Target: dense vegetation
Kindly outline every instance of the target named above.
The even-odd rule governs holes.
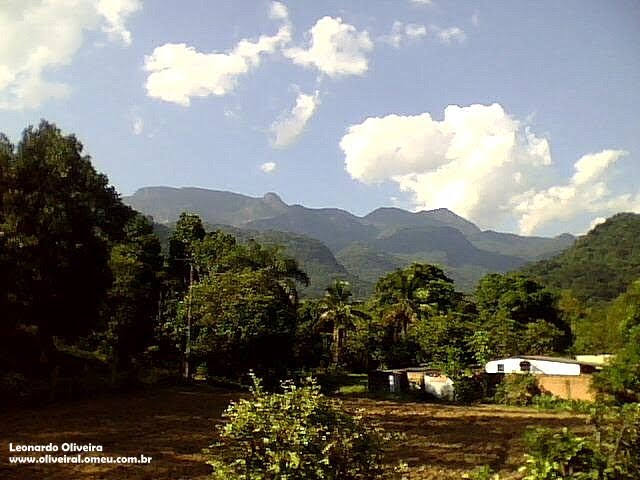
[[[526,269],[527,273],[535,277],[547,285],[559,289],[569,289],[577,299],[588,304],[612,300],[626,289],[628,285],[639,277],[640,269],[640,214],[620,213],[600,224],[565,251],[552,259],[539,262]]]

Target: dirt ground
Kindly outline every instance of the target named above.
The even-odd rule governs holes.
[[[176,388],[116,395],[49,406],[44,408],[12,410],[0,413],[0,479],[49,479],[53,480],[92,479],[204,479],[210,471],[201,452],[212,440],[222,412],[230,401],[238,397],[238,393],[221,390]],[[541,413],[533,410],[482,406],[469,407],[351,398],[344,401],[346,408],[363,408],[389,431],[405,432],[405,439],[394,442],[389,451],[389,461],[403,460],[410,465],[409,479],[460,479],[462,474],[479,465],[488,464],[508,475],[513,473],[523,454],[522,435],[527,426],[573,427],[585,431],[585,419],[565,413]],[[150,465],[9,465],[9,442],[15,444],[57,444],[68,443],[103,445],[103,456],[138,456],[142,454],[153,457]]]

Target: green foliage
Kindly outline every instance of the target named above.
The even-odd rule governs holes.
[[[352,294],[350,289],[350,285],[347,281],[335,280],[327,289],[320,308],[320,314],[318,318],[317,328],[322,328],[323,325],[330,325],[332,332],[331,350],[332,352],[332,366],[335,368],[339,366],[345,345],[345,342],[349,332],[355,329],[355,322],[357,318],[364,319],[369,316],[361,310],[355,305],[351,303],[350,298]]]
[[[640,215],[631,213],[620,213],[610,218],[605,222],[597,226],[563,253],[552,259],[540,262],[525,269],[524,273],[535,277],[548,286],[559,289],[569,289],[575,297],[583,303],[592,304],[612,300],[622,293],[630,283],[640,277],[640,244],[637,240],[640,236]]]
[[[108,178],[93,168],[90,157],[84,154],[82,144],[72,135],[65,135],[54,125],[42,120],[39,126],[26,128],[19,143],[14,147],[0,134],[0,309],[1,313],[0,328],[0,369],[23,373],[25,378],[44,377],[55,370],[54,337],[61,337],[71,342],[103,326],[109,287],[113,279],[109,263],[111,246],[125,240],[125,226],[135,213],[121,202],[116,191],[108,185]],[[23,342],[29,349],[15,348]]]
[[[559,433],[549,429],[535,429],[528,432],[525,436],[525,441],[527,448],[524,464],[520,470],[523,474],[523,480],[596,480],[603,478],[598,474],[603,468],[603,459],[593,448],[588,440],[572,433],[567,428],[563,428]]]
[[[549,394],[540,394],[533,397],[532,402],[533,406],[541,410],[565,411],[585,414],[590,413],[594,407],[594,403],[580,400],[572,400],[560,398]]]
[[[523,406],[530,405],[535,397],[541,393],[538,384],[537,380],[534,375],[528,374],[512,374],[505,376],[503,380],[498,386],[495,396],[495,400],[499,403],[509,405]]]
[[[291,345],[296,329],[295,305],[291,303],[289,296],[267,270],[262,269],[254,271],[247,269],[240,271],[230,271],[206,277],[192,288],[192,318],[193,327],[191,351],[194,357],[207,361],[211,373],[236,379],[251,368],[272,379],[283,373],[291,357]],[[185,308],[181,316],[184,325]]]
[[[557,297],[540,283],[519,274],[491,274],[484,277],[479,283],[475,293],[475,297],[481,329],[487,332],[488,343],[482,346],[491,357],[499,357],[520,354],[548,354],[562,351],[569,346],[571,339],[570,328],[560,315],[556,307]]]
[[[387,472],[382,463],[382,448],[387,438],[380,429],[369,425],[361,414],[350,415],[341,410],[339,404],[326,398],[320,393],[318,385],[312,380],[300,387],[288,381],[282,384],[283,393],[268,393],[263,390],[258,380],[254,378],[251,398],[232,403],[225,413],[226,423],[220,428],[220,441],[206,451],[209,457],[209,463],[213,468],[212,478],[221,480],[262,479],[332,479],[339,480],[384,478]]]
[[[520,469],[524,480],[635,480],[640,477],[640,405],[634,404],[619,408],[610,408],[599,406],[591,417],[595,430],[593,437],[583,437],[576,435],[565,428],[560,431],[555,431],[548,429],[536,429],[529,431],[525,437],[527,448],[524,465]]]
[[[471,472],[467,474],[463,475],[463,479],[474,480],[500,480],[499,474],[495,473],[491,467],[487,465],[483,465],[485,466],[478,467]]]
[[[158,305],[160,290],[160,282],[159,273],[162,268],[162,261],[160,244],[153,232],[153,228],[150,222],[139,214],[130,220],[125,227],[125,239],[111,249],[109,265],[113,279],[111,287],[108,292],[107,303],[109,310],[109,318],[106,330],[106,344],[116,368],[127,368],[134,358],[138,356],[151,344],[158,311]]]
[[[624,347],[618,351],[615,358],[598,373],[595,375],[594,384],[597,390],[602,393],[612,397],[617,403],[636,402],[640,402],[640,326],[634,326],[626,335],[628,340]]]

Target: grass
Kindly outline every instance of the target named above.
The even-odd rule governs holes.
[[[0,445],[4,445],[4,451],[0,458],[0,479],[22,479],[45,478],[53,480],[84,479],[205,479],[210,471],[201,452],[214,438],[216,425],[220,423],[222,413],[230,401],[238,398],[241,393],[220,388],[204,387],[171,387],[53,405],[38,409],[11,410],[0,413]],[[568,412],[542,412],[534,409],[497,406],[454,406],[392,400],[382,400],[353,396],[341,396],[347,409],[365,409],[372,419],[390,431],[405,432],[405,438],[392,444],[388,451],[388,461],[394,463],[402,459],[410,465],[410,480],[458,480],[465,473],[480,465],[489,464],[506,478],[512,478],[524,452],[522,435],[528,426],[567,427],[586,432],[584,417]],[[136,456],[143,454],[154,457],[151,465],[8,465],[8,443],[37,444],[72,442],[83,444],[90,443],[103,445],[105,456]],[[357,387],[361,379],[354,378],[348,389]]]

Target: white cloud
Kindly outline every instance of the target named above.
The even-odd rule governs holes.
[[[125,17],[134,12],[128,6],[140,4],[136,1],[78,0],[5,0],[0,3],[0,31],[5,41],[0,41],[0,109],[18,110],[28,108],[36,108],[48,99],[60,99],[69,95],[70,87],[64,83],[46,79],[45,74],[53,70],[69,65],[82,45],[85,31],[103,28],[130,40],[130,35],[124,27]],[[102,5],[103,11],[99,10]]]
[[[433,0],[410,0],[410,2],[414,4],[425,5],[433,5]]]
[[[131,34],[125,27],[125,22],[128,17],[142,8],[142,4],[140,0],[99,0],[97,6],[97,10],[105,19],[107,23],[102,28],[104,32],[108,34],[111,39],[119,39],[124,45],[130,45],[132,41]]]
[[[479,26],[480,22],[480,16],[478,12],[475,12],[471,17],[471,22],[475,27]]]
[[[273,1],[271,5],[269,15],[270,18],[276,20],[288,20],[288,10],[286,6],[282,3],[277,1]]]
[[[265,173],[271,173],[275,170],[277,166],[275,162],[264,162],[260,167],[261,170]]]
[[[435,33],[437,37],[442,43],[449,44],[454,43],[452,42],[463,43],[466,39],[466,34],[461,28],[454,26],[452,27],[442,28],[435,26],[430,27]]]
[[[539,190],[529,190],[513,198],[511,202],[513,209],[519,216],[520,231],[526,234],[534,232],[543,226],[555,221],[572,219],[581,213],[588,212],[594,214],[612,214],[622,210],[636,210],[640,205],[639,197],[628,194],[613,195],[608,186],[608,168],[628,152],[620,150],[604,150],[598,153],[585,155],[574,164],[575,173],[566,183]]]
[[[341,18],[336,18],[325,16],[317,21],[309,33],[311,40],[308,48],[289,48],[283,53],[296,64],[306,67],[314,67],[323,73],[331,77],[336,77],[352,75],[363,75],[368,69],[367,53],[373,49],[373,44],[367,31],[359,31],[352,25],[343,22]]]
[[[378,40],[393,46],[393,47],[398,48],[404,43],[410,40],[415,40],[427,36],[427,29],[424,25],[414,24],[405,24],[399,21],[394,21],[390,34],[381,36]]]
[[[303,132],[306,125],[309,120],[313,115],[320,102],[319,97],[319,92],[317,91],[312,95],[301,93],[297,96],[296,103],[293,109],[271,126],[271,130],[273,134],[272,145],[275,147],[282,148],[287,146],[294,142],[297,137]]]
[[[242,39],[229,53],[203,53],[183,43],[179,44],[168,43],[154,49],[153,53],[145,58],[145,70],[149,72],[145,86],[148,96],[188,107],[192,97],[220,96],[228,94],[234,89],[239,78],[258,66],[262,55],[273,53],[291,40],[291,27],[286,21],[273,36],[261,35],[257,41]],[[271,8],[282,18],[284,6],[276,7],[274,3]]]
[[[601,224],[605,222],[607,218],[603,217],[597,217],[591,221],[589,227],[588,231],[589,231],[593,230],[596,226]]]
[[[447,106],[443,120],[434,120],[429,113],[411,116],[392,115],[368,118],[360,124],[350,126],[339,144],[345,155],[345,168],[352,178],[367,184],[374,184],[389,181],[395,182],[401,190],[411,194],[415,209],[446,207],[478,223],[484,228],[495,228],[510,222],[517,222],[522,233],[530,234],[556,221],[573,220],[586,212],[599,215],[607,215],[623,210],[640,210],[640,195],[628,193],[612,194],[608,186],[610,167],[626,152],[619,150],[608,150],[583,156],[575,164],[575,173],[562,185],[555,185],[552,175],[552,159],[548,139],[537,136],[524,124],[511,116],[498,103],[493,105]]]

